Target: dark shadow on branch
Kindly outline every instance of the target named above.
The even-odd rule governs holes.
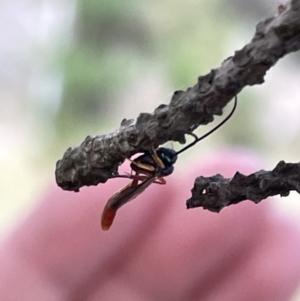
[[[161,105],[155,109],[153,113],[141,113],[136,120],[123,120],[119,129],[112,133],[93,137],[88,136],[80,146],[69,148],[56,165],[56,182],[63,189],[77,191],[83,186],[96,185],[100,183],[104,183],[110,178],[117,174],[119,165],[127,158],[143,150],[149,150],[171,140],[177,141],[181,143],[185,143],[184,132],[192,131],[200,125],[204,125],[213,121],[213,115],[221,115],[223,109],[231,99],[245,87],[263,83],[266,72],[281,58],[289,53],[300,50],[300,0],[292,0],[279,9],[277,15],[259,23],[256,28],[255,35],[249,43],[231,57],[224,60],[220,67],[212,70],[209,74],[199,77],[197,83],[185,91],[175,91],[169,105]]]

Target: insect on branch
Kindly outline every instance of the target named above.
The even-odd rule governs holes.
[[[141,113],[136,120],[123,120],[119,129],[109,134],[93,137],[89,136],[77,147],[69,147],[61,160],[57,161],[55,174],[57,184],[64,190],[78,191],[83,186],[95,185],[106,182],[109,178],[113,178],[118,172],[118,167],[125,159],[139,152],[157,147],[171,140],[185,143],[184,133],[191,132],[199,126],[212,122],[214,115],[222,115],[222,111],[229,101],[245,87],[263,83],[266,72],[281,58],[289,53],[300,50],[300,0],[291,0],[284,5],[284,9],[278,9],[278,14],[259,23],[256,27],[255,33],[251,41],[240,50],[236,51],[234,55],[224,60],[220,67],[211,70],[208,74],[199,77],[196,84],[184,91],[175,91],[169,105],[163,104],[159,106],[151,113]]]

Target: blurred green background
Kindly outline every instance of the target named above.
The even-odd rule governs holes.
[[[54,173],[55,163],[69,146],[78,146],[87,135],[103,134],[115,130],[123,118],[136,118],[139,112],[151,112],[160,104],[169,102],[173,91],[186,88],[195,84],[199,75],[203,75],[220,65],[223,60],[245,45],[253,36],[256,24],[260,21],[275,14],[279,3],[275,1],[219,0],[177,1],[165,0],[141,1],[79,0],[9,1],[0,1],[0,58],[1,62],[0,77],[0,133],[1,137],[0,166],[2,171],[0,195],[0,235],[4,235],[28,214],[50,183],[54,183]],[[298,79],[300,74],[299,54],[295,53],[285,58],[269,71],[263,85],[244,89],[239,96],[238,109],[231,121],[221,130],[192,150],[188,160],[200,160],[205,153],[227,145],[247,148],[261,156],[265,162],[264,169],[273,168],[279,160],[299,161],[300,145],[299,141],[300,121],[298,114],[300,88]],[[292,195],[273,204],[291,213],[291,218],[300,219],[299,195]],[[177,168],[184,168],[189,156],[183,155]],[[208,127],[197,130],[206,132]]]

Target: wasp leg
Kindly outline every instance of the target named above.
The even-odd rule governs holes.
[[[154,160],[161,169],[164,169],[165,167],[164,163],[162,161],[157,154],[156,150],[153,148],[153,147],[152,145],[152,150],[153,158]]]
[[[131,163],[139,168],[139,169],[151,172],[154,172],[155,170],[155,169],[152,165],[144,163],[137,162],[133,160],[132,162],[131,160]]]
[[[123,175],[119,174],[114,175],[109,178],[125,178],[132,179],[132,175],[131,174],[127,174],[127,173]]]
[[[135,184],[131,186],[136,186],[138,183],[138,181],[144,181],[150,177],[143,175],[133,175],[131,179],[135,180],[133,181],[137,180],[137,181],[133,183]],[[167,183],[165,179],[161,177],[162,178],[157,178],[153,183],[161,185],[165,185]]]
[[[132,184],[132,186],[136,186],[134,185],[139,183],[136,182],[140,181],[143,181],[147,179],[148,177],[149,179],[149,176],[137,174],[133,175],[127,174],[129,175],[124,175],[124,178],[131,178],[129,179],[138,180]],[[166,180],[162,177],[158,178],[152,183],[161,184],[159,185],[164,185],[166,184]]]
[[[129,158],[127,158],[125,159],[131,162],[131,163],[139,167],[142,166],[143,168],[145,164],[146,168],[148,167],[148,164],[140,163],[141,162],[136,162],[136,159],[133,159],[133,160]]]
[[[154,183],[162,185],[165,185],[166,184],[166,180],[163,178],[157,178],[154,182]]]

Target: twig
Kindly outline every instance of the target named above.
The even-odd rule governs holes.
[[[280,161],[272,171],[266,171],[262,170],[247,176],[237,172],[232,179],[226,179],[219,174],[212,177],[200,177],[196,178],[192,192],[192,197],[187,200],[187,208],[202,207],[213,212],[218,212],[225,207],[230,205],[237,204],[245,200],[250,200],[257,204],[262,200],[275,195],[288,196],[290,191],[294,190],[300,193],[300,163],[285,163],[284,161]]]
[[[181,143],[185,143],[184,132],[192,131],[200,125],[204,125],[214,120],[212,115],[221,115],[225,105],[247,85],[263,84],[266,73],[278,60],[287,54],[300,49],[300,0],[290,0],[287,4],[279,9],[277,15],[259,23],[256,28],[256,32],[250,43],[225,60],[219,68],[211,70],[209,74],[199,77],[197,83],[185,91],[175,91],[169,105],[161,105],[152,113],[141,113],[136,121],[132,120],[123,120],[119,129],[110,134],[93,137],[88,136],[80,146],[71,148],[66,151],[62,159],[56,163],[56,182],[62,189],[77,191],[83,186],[95,185],[105,182],[117,173],[119,165],[128,157],[143,150],[163,144],[171,140],[177,141]]]

